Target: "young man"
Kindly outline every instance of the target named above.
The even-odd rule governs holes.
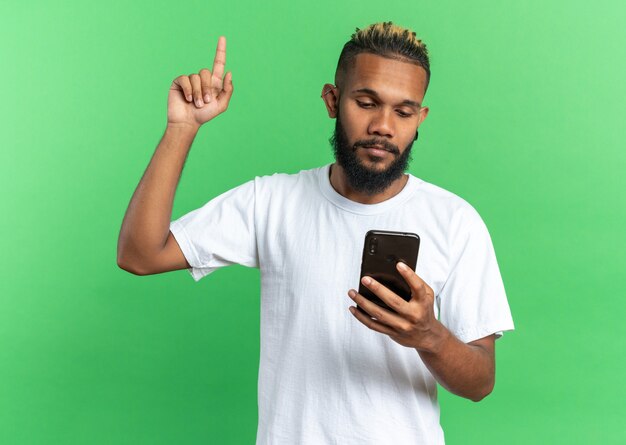
[[[118,264],[125,270],[142,275],[187,268],[196,281],[223,266],[238,264],[261,268],[261,349],[258,390],[259,420],[256,444],[444,444],[437,399],[437,382],[453,393],[478,402],[492,391],[495,380],[495,339],[514,327],[489,233],[475,209],[460,197],[405,172],[418,128],[429,112],[422,104],[431,74],[426,47],[412,32],[386,21],[356,32],[342,50],[333,84],[324,84],[321,94],[329,116],[337,121],[331,141],[337,162],[297,173],[256,177],[174,221],[170,221],[174,194],[188,150],[200,126],[226,110],[233,91],[232,74],[225,73],[226,39],[220,36],[213,69],[175,79],[170,90],[166,131],[132,199],[123,222],[118,245]],[[362,282],[396,312],[388,311],[357,294],[364,235],[373,229],[418,233],[421,243],[416,272],[397,267],[412,291],[408,302],[373,280]],[[348,296],[366,312],[347,309]]]

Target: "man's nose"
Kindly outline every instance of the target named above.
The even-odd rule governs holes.
[[[368,129],[369,133],[391,138],[394,134],[393,124],[393,120],[392,111],[381,108],[373,117]]]

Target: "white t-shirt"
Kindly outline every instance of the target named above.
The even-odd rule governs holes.
[[[421,240],[416,272],[435,291],[435,313],[441,322],[464,343],[496,333],[498,337],[514,327],[491,239],[484,222],[474,208],[459,196],[411,175],[401,192],[384,202],[369,205],[351,201],[334,190],[329,179],[329,165],[296,173],[258,177],[226,192],[171,223],[170,228],[191,267],[189,271],[196,281],[221,267],[234,264],[260,268],[261,286],[260,359],[258,382],[259,419],[256,445],[389,444],[444,444],[444,436],[440,424],[436,381],[413,348],[401,346],[385,335],[369,329],[351,315],[347,308],[355,304],[346,293],[351,288],[358,289],[365,232],[374,229],[417,233]]]

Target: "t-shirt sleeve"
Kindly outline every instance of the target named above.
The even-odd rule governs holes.
[[[457,338],[466,343],[482,338],[495,333],[497,338],[501,337],[504,331],[514,330],[514,325],[491,238],[485,224],[477,212],[471,205],[467,204],[459,210],[452,223],[449,241],[449,275],[438,296],[440,309],[439,319]]]
[[[254,218],[255,210],[255,181],[251,180],[212,199],[203,206],[188,213],[170,223],[170,230],[178,243],[190,266],[188,270],[196,282],[203,277],[222,267],[234,264],[238,264],[250,267],[258,267],[258,258]]]

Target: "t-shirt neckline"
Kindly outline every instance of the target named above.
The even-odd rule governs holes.
[[[408,180],[401,191],[394,196],[384,201],[374,204],[365,204],[350,200],[336,191],[331,184],[329,175],[331,163],[323,166],[318,169],[318,180],[321,191],[325,198],[338,207],[349,212],[366,215],[372,215],[387,212],[403,203],[413,195],[421,182],[418,178],[408,172]]]

